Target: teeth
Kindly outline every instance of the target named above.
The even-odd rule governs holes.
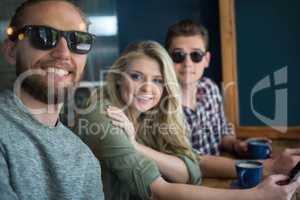
[[[137,96],[138,99],[145,100],[150,100],[154,97],[151,95],[143,95],[141,96]]]
[[[48,68],[47,71],[49,73],[53,73],[59,76],[64,76],[69,74],[69,72],[63,69],[53,68]]]

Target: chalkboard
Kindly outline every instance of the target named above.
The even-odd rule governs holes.
[[[300,44],[300,25],[299,21],[300,17],[300,1],[294,0],[288,0],[284,1],[280,0],[230,0],[224,1],[220,0],[220,19],[221,19],[223,74],[225,84],[232,83],[232,88],[225,97],[227,104],[231,104],[227,110],[230,119],[236,127],[238,131],[242,131],[248,136],[254,136],[247,132],[256,132],[257,136],[262,132],[267,132],[274,129],[278,133],[293,133],[291,138],[300,137],[300,94],[298,91],[300,68],[299,50]],[[289,137],[292,134],[285,134]],[[276,137],[283,136],[278,134]]]
[[[261,116],[265,116],[278,126],[295,126],[300,125],[300,92],[297,92],[300,84],[296,82],[297,78],[300,74],[300,61],[299,57],[300,37],[300,11],[300,1],[294,0],[285,1],[279,0],[254,0],[250,1],[246,0],[239,0],[235,2],[237,45],[238,77],[238,81],[240,120],[240,125],[252,126],[263,125],[267,121]],[[255,92],[255,86],[264,79],[265,88]]]

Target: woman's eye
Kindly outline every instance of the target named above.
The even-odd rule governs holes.
[[[142,80],[143,76],[142,78],[142,75],[135,73],[130,73],[129,75],[132,80]]]
[[[163,85],[163,80],[161,79],[153,79],[153,83],[159,85]]]

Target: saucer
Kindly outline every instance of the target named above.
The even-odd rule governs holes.
[[[236,180],[232,181],[232,183],[230,184],[230,188],[235,189],[243,189],[239,183],[239,181],[237,180]]]
[[[248,189],[253,187],[245,187],[244,187],[240,185],[239,180],[233,180],[230,185],[230,188],[233,189]],[[252,186],[254,187],[256,186]]]

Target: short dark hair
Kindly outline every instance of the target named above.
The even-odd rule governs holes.
[[[194,21],[190,19],[185,19],[180,21],[179,21],[168,28],[167,34],[165,40],[165,46],[168,51],[170,50],[171,43],[172,41],[175,37],[184,36],[188,37],[189,36],[193,36],[200,35],[203,40],[204,41],[206,50],[208,49],[209,43],[209,35],[207,30],[203,25],[199,24]]]
[[[88,28],[89,23],[87,18],[80,8],[72,1],[68,0],[26,0],[17,7],[14,14],[11,19],[9,25],[10,28],[16,29],[21,28],[24,22],[23,23],[24,12],[26,9],[26,8],[38,3],[50,1],[55,1],[66,2],[72,5],[79,13],[86,25]]]

